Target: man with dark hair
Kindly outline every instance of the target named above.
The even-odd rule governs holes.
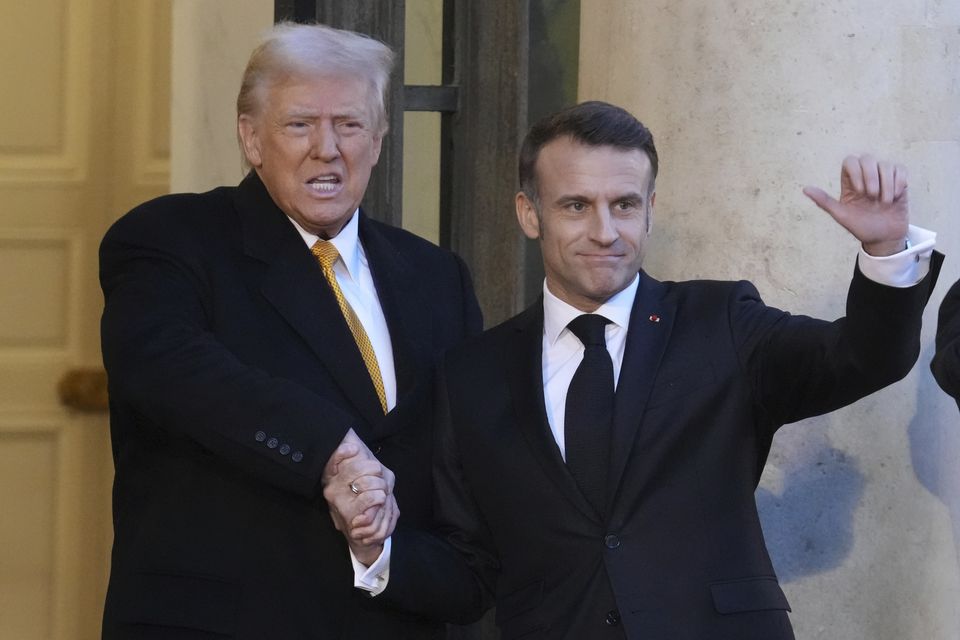
[[[948,291],[939,309],[935,355],[931,363],[931,369],[936,380],[942,389],[956,400],[960,407],[960,281],[957,281]]]
[[[862,242],[843,318],[830,323],[766,307],[750,282],[658,282],[641,269],[654,211],[657,156],[649,131],[622,108],[595,102],[574,106],[535,125],[523,146],[516,211],[524,235],[540,242],[546,275],[542,298],[529,309],[450,353],[439,376],[435,469],[436,517],[445,541],[401,530],[393,536],[390,582],[372,601],[425,614],[464,620],[493,599],[504,639],[783,640],[793,638],[787,604],[766,550],[753,495],[778,427],[842,407],[905,376],[918,356],[921,314],[937,275],[939,256],[931,261],[933,234],[909,226],[905,169],[864,156],[844,160],[840,200],[812,187],[804,192]],[[350,512],[346,480],[356,473],[351,459],[334,458],[345,479],[332,478],[324,495]]]
[[[397,474],[406,524],[428,526],[431,510],[429,422],[435,362],[443,351],[480,329],[480,313],[465,266],[456,256],[402,230],[372,220],[359,208],[386,134],[384,95],[394,55],[385,44],[361,35],[324,26],[276,24],[249,60],[237,101],[237,132],[249,173],[238,186],[159,198],[135,208],[108,231],[101,246],[101,282],[106,300],[101,333],[110,386],[111,429],[115,466],[113,555],[103,626],[104,639],[236,638],[249,640],[443,638],[443,624],[395,611],[366,610],[367,598],[349,584],[354,569],[336,517],[321,497],[321,472],[340,443],[363,458],[377,457]],[[370,532],[391,530],[397,516],[389,473],[364,482],[363,498],[379,506]],[[358,587],[377,583],[377,571],[359,577]]]

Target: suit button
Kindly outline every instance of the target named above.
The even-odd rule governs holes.
[[[620,546],[621,542],[618,536],[614,534],[609,534],[604,537],[604,543],[607,548],[612,550],[617,548]]]
[[[267,436],[265,432],[261,430],[262,431],[257,431],[255,434],[255,440],[258,442],[264,442],[267,438]]]
[[[291,458],[294,462],[298,463],[302,461],[303,459],[303,453],[299,451],[294,451],[291,456]]]
[[[619,625],[620,621],[620,613],[616,610],[611,610],[606,613],[605,623],[610,626],[615,626]]]
[[[282,444],[279,448],[279,453],[282,455],[287,455],[290,453],[291,449],[289,445],[287,444]]]
[[[266,446],[271,449],[276,449],[279,444],[279,442],[277,438],[271,438],[266,442]]]

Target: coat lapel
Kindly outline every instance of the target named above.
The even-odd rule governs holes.
[[[508,382],[519,428],[545,473],[556,485],[559,491],[565,496],[586,516],[592,519],[598,519],[596,511],[585,498],[566,466],[548,423],[545,411],[542,367],[543,315],[543,300],[539,300],[513,321],[514,331],[510,334],[503,355],[505,369],[508,373]]]
[[[621,371],[615,396],[609,484],[611,499],[615,497],[634,443],[651,390],[670,336],[676,314],[675,304],[665,298],[666,286],[640,271],[640,282],[631,314]]]
[[[256,174],[251,172],[238,188],[235,204],[240,216],[245,254],[267,264],[261,283],[261,292],[293,329],[301,336],[330,372],[333,380],[366,423],[360,430],[369,432],[383,417],[377,395],[358,349],[333,295],[311,253],[285,215],[274,203]]]
[[[431,315],[423,311],[431,304],[425,297],[414,267],[361,211],[359,231],[382,309],[388,325],[394,357],[398,404],[403,397],[412,392],[420,380],[417,374],[428,369],[431,363],[430,326]]]

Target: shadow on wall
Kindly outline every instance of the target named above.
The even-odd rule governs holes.
[[[786,426],[778,432],[761,486],[755,494],[765,537],[774,566],[782,583],[832,569],[840,565],[852,549],[854,511],[863,493],[865,480],[857,467],[856,459],[832,447],[828,435],[826,417]]]
[[[940,389],[930,373],[929,366],[935,348],[931,345],[921,353],[918,366],[921,370],[921,379],[917,390],[916,412],[908,427],[911,460],[914,472],[919,482],[946,506],[951,520],[955,545],[960,556],[960,419],[956,402]]]

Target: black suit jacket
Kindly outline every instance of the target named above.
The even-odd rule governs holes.
[[[139,206],[112,226],[101,245],[101,280],[106,302],[102,323],[103,353],[110,384],[112,441],[116,470],[114,493],[115,539],[103,631],[104,638],[175,637],[294,638],[426,638],[443,633],[440,626],[412,615],[362,609],[364,598],[352,588],[352,570],[343,536],[333,528],[319,484],[324,464],[351,426],[396,476],[403,524],[424,525],[430,520],[429,423],[434,366],[442,351],[481,329],[479,310],[465,266],[458,258],[406,232],[360,217],[359,231],[392,338],[398,390],[397,407],[384,417],[364,363],[323,275],[299,234],[270,198],[259,178],[253,173],[236,188],[219,188],[207,193],[166,196]]]
[[[458,554],[429,536],[399,531],[394,539],[391,575],[384,602],[465,620],[494,599],[503,638],[690,640],[783,640],[793,638],[786,601],[765,548],[754,495],[775,432],[781,425],[841,407],[906,375],[918,356],[921,313],[936,276],[936,264],[924,282],[907,290],[880,286],[857,272],[850,287],[846,317],[832,323],[787,313],[765,306],[753,286],[744,282],[659,282],[642,273],[632,313],[616,396],[607,516],[601,519],[584,498],[564,464],[545,417],[541,360],[543,328],[542,302],[451,353],[441,377],[436,508],[441,529]]]
[[[936,338],[936,351],[930,366],[934,376],[941,388],[958,401],[960,407],[960,280],[950,288],[940,305]]]

